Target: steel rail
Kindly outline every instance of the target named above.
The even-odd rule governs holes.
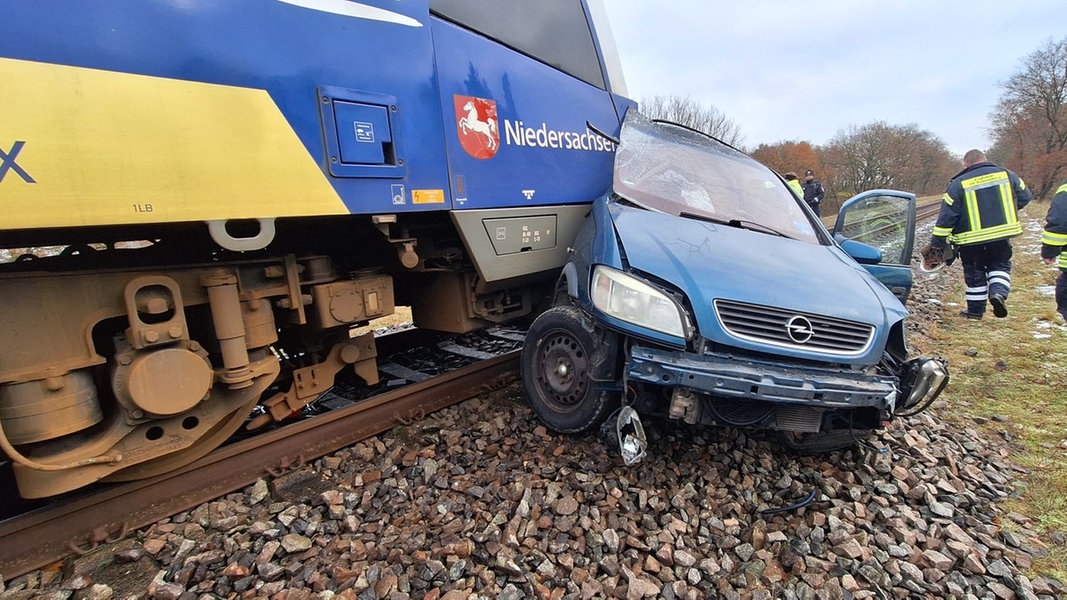
[[[941,196],[928,196],[926,197],[918,198],[916,204],[916,220],[920,221],[937,215],[939,211],[941,203]],[[838,217],[838,213],[833,213],[819,218],[828,229],[832,230]]]
[[[123,538],[126,532],[145,526],[241,488],[267,475],[269,469],[299,461],[310,461],[397,426],[422,419],[433,412],[506,384],[517,370],[518,350],[388,392],[293,424],[221,447],[203,458],[173,472],[138,481],[105,485],[80,497],[62,500],[0,522],[0,574],[5,581],[65,558],[75,552],[72,544],[84,548],[108,538]]]
[[[924,220],[930,218],[935,217],[939,214],[941,203],[940,199],[936,200],[938,201],[918,205],[916,212],[916,220]]]

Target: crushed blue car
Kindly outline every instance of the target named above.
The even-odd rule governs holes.
[[[911,286],[910,259],[914,242],[915,196],[906,192],[874,189],[844,204],[830,233],[775,172],[735,148],[687,127],[649,119],[632,108],[625,118],[618,142],[612,191],[592,203],[590,213],[575,239],[550,307],[532,322],[521,359],[522,381],[532,408],[545,425],[558,432],[579,433],[601,428],[612,433],[628,465],[645,455],[643,417],[669,418],[697,426],[727,426],[774,432],[788,446],[810,453],[844,448],[897,418],[926,409],[948,384],[948,365],[940,358],[910,357],[905,337],[906,299]]]

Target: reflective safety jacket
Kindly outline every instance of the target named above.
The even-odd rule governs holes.
[[[1047,216],[1042,238],[1042,245],[1041,252],[1042,258],[1053,258],[1058,255],[1058,268],[1067,269],[1067,252],[1063,251],[1067,245],[1067,181],[1064,181],[1059,187],[1053,197]]]
[[[988,162],[982,162],[967,167],[953,178],[943,196],[940,213],[932,232],[934,244],[945,243],[950,240],[959,246],[977,244],[1007,238],[1021,234],[1022,230],[1017,211],[1031,202],[1032,194],[1020,177],[1013,172]]]
[[[802,186],[798,180],[794,179],[787,179],[786,182],[789,186],[794,192],[798,198],[803,199],[804,195],[804,191]]]

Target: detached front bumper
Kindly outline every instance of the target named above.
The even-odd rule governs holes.
[[[699,393],[728,398],[732,397],[782,404],[802,405],[806,407],[832,409],[872,407],[887,417],[895,412],[901,390],[897,377],[873,375],[845,370],[798,366],[787,366],[773,362],[722,354],[701,355],[633,346],[627,366],[628,380],[669,387],[681,387]]]

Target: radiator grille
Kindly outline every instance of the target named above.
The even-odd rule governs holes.
[[[866,351],[873,340],[874,327],[867,324],[818,315],[732,301],[716,300],[714,304],[719,319],[725,330],[732,335],[743,339],[837,356],[858,355]]]

